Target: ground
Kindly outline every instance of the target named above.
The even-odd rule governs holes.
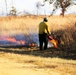
[[[29,48],[28,50],[25,48],[17,49],[19,48],[0,48],[0,75],[76,75],[76,60],[71,58],[67,59],[69,58],[61,58],[62,56],[60,58],[60,54],[59,57],[57,54],[55,55],[56,52],[60,52],[58,51],[52,52],[51,49],[45,51],[41,51],[35,50]],[[49,51],[49,55],[48,53]]]

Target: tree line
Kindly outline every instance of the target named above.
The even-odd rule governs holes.
[[[37,10],[37,14],[38,16],[40,7],[46,6],[44,5],[46,4],[44,3],[49,2],[49,4],[53,4],[54,7],[51,14],[49,15],[53,15],[53,13],[57,10],[55,9],[61,8],[62,10],[61,9],[61,14],[60,15],[64,16],[65,12],[67,9],[71,4],[76,5],[75,1],[76,3],[76,0],[43,0],[43,3],[42,3],[38,1],[35,6],[36,6]],[[10,11],[10,15],[16,16],[18,13],[16,12],[18,12],[16,8],[13,6],[12,6]],[[7,0],[5,0],[6,10],[6,14],[7,12]],[[29,12],[25,11],[25,13],[30,14]]]

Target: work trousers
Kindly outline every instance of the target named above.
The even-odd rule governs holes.
[[[44,34],[39,34],[39,49],[42,50],[46,50],[48,45],[48,37],[46,33],[42,33]]]

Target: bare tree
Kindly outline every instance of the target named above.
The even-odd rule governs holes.
[[[42,4],[42,3],[38,1],[36,4],[37,12],[37,16],[39,14],[39,10],[41,6],[44,6],[44,4]]]
[[[66,10],[67,6],[68,7],[73,3],[74,5],[73,0],[44,0],[44,2],[49,1],[50,4],[52,4],[52,2],[55,8],[53,11],[54,12],[57,8],[61,7],[59,8],[62,8],[62,13],[61,14],[63,17]]]
[[[6,10],[6,16],[7,14],[7,0],[5,0]]]
[[[17,15],[17,11],[15,7],[13,6],[12,6],[10,11],[10,15],[15,16]]]

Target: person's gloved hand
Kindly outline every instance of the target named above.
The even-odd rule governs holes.
[[[50,33],[48,36],[49,41],[50,40],[54,39],[53,38]]]

